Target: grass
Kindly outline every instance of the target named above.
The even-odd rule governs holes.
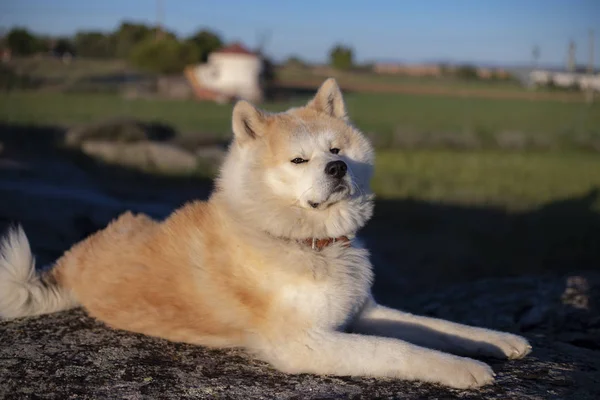
[[[596,189],[600,189],[600,157],[594,154],[561,152],[537,152],[513,153],[489,151],[459,152],[445,150],[435,151],[425,150],[423,151],[381,151],[377,153],[376,171],[373,183],[373,189],[381,199],[409,199],[466,205],[493,206],[514,211],[530,210],[549,203],[582,196]],[[596,201],[595,208],[600,213],[600,202]]]
[[[127,66],[126,62],[119,60],[100,60],[75,58],[69,63],[64,63],[60,59],[51,57],[30,57],[26,58],[15,58],[8,65],[20,73],[25,74],[37,79],[42,79],[50,83],[60,83],[73,82],[83,78],[129,73],[133,72],[132,68]]]
[[[328,75],[334,75],[341,85],[348,84],[359,85],[385,84],[390,85],[431,86],[461,89],[479,89],[513,91],[521,92],[525,89],[516,82],[512,81],[472,80],[468,81],[450,77],[415,77],[403,75],[385,74],[378,74],[371,72],[356,72],[328,71]],[[318,73],[310,69],[288,68],[284,67],[277,70],[277,76],[279,80],[285,83],[290,82],[313,82],[318,85],[325,77],[324,72]]]
[[[349,93],[346,97],[349,114],[357,126],[374,137],[376,143],[386,146],[394,142],[394,136],[406,132],[419,134],[442,133],[474,135],[486,142],[493,141],[493,135],[505,132],[513,132],[541,137],[550,142],[575,141],[582,137],[592,140],[600,140],[600,104],[563,103],[547,101],[455,98],[398,94]],[[0,121],[23,124],[52,124],[69,125],[90,122],[110,117],[126,115],[149,121],[163,122],[173,126],[178,132],[193,133],[202,132],[229,136],[232,105],[221,105],[205,102],[146,99],[127,100],[119,96],[110,94],[82,94],[13,92],[0,94]],[[278,111],[299,104],[306,99],[297,99],[297,101],[263,105],[267,110]]]

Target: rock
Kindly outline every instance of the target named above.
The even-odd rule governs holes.
[[[426,311],[428,315],[458,321],[472,325],[493,327],[505,330],[524,331],[539,330],[555,334],[570,332],[590,332],[599,328],[596,324],[600,317],[600,273],[589,271],[578,275],[552,276],[525,276],[510,278],[495,278],[483,279],[473,282],[453,285],[447,288],[413,298],[405,307]],[[466,304],[470,302],[470,307],[456,307],[456,304]]]
[[[497,374],[497,384],[476,390],[461,391],[430,384],[390,379],[283,374],[237,350],[213,350],[198,346],[170,342],[141,335],[111,329],[87,316],[81,309],[71,311],[24,319],[0,322],[0,398],[11,399],[40,397],[61,399],[130,398],[150,398],[173,399],[187,398],[208,399],[216,398],[239,399],[369,399],[377,398],[398,399],[434,398],[489,399],[594,399],[600,397],[600,358],[596,351],[566,343],[555,343],[543,333],[527,334],[535,350],[525,359],[512,361],[488,360]],[[463,293],[469,301],[463,302],[451,297],[446,302],[447,307],[461,311],[462,315],[477,314],[480,310],[470,311],[472,304],[483,304],[489,300],[477,289]],[[488,314],[498,315],[498,320],[509,319],[502,313],[512,308],[508,304],[498,310],[488,310]],[[507,296],[506,302],[511,303],[515,297]]]
[[[552,314],[553,309],[552,305],[548,304],[540,303],[542,304],[536,304],[531,307],[519,318],[518,323],[521,330],[526,331],[541,325],[545,323],[549,319]]]
[[[74,146],[82,144],[84,141],[95,140],[107,140],[121,142],[128,142],[141,141],[149,139],[143,125],[135,120],[127,118],[119,118],[75,127],[68,130],[65,135],[65,141],[68,146]]]
[[[175,133],[171,127],[156,123],[146,123],[130,118],[115,118],[102,121],[74,127],[68,130],[65,135],[65,143],[69,146],[79,146],[84,142],[92,140],[117,142],[122,143],[129,143],[150,140],[165,140],[173,137]]]
[[[86,154],[100,159],[108,163],[154,171],[177,172],[194,170],[197,165],[197,158],[194,154],[183,149],[166,143],[154,142],[123,143],[108,141],[95,141],[84,141],[81,145],[81,150]]]

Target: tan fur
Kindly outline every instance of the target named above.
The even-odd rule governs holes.
[[[242,347],[281,370],[292,373],[307,372],[325,374],[382,376],[437,382],[454,387],[475,387],[493,382],[493,373],[487,364],[411,344],[401,339],[440,350],[515,358],[526,355],[530,348],[526,340],[518,336],[412,315],[378,305],[371,296],[372,270],[367,251],[353,237],[371,216],[373,204],[368,183],[373,165],[373,149],[361,133],[348,122],[343,100],[335,81],[328,79],[307,106],[276,114],[266,113],[243,101],[235,106],[232,124],[235,137],[210,200],[190,202],[161,222],[127,212],[100,231],[76,245],[57,261],[46,282],[55,289],[56,306],[25,307],[21,290],[37,283],[18,282],[16,277],[6,283],[11,296],[0,295],[0,315],[28,315],[67,308],[73,298],[92,315],[112,327],[181,342],[214,347]],[[7,258],[0,263],[0,272],[13,277],[27,272],[28,243],[20,232],[9,237]],[[306,245],[306,239],[334,238],[342,236],[351,237],[351,246],[339,241],[317,250]],[[347,165],[348,173],[337,181],[326,174],[326,165],[342,161]],[[303,164],[290,163],[296,157],[307,159]]]

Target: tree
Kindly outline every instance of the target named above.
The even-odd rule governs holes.
[[[6,38],[6,43],[14,55],[27,56],[45,50],[43,41],[42,41],[27,30],[23,28],[13,28],[8,34]]]
[[[78,32],[74,39],[74,48],[78,56],[93,58],[112,58],[116,57],[116,47],[115,42],[112,36],[99,32]]]
[[[78,56],[94,58],[112,58],[116,57],[116,44],[113,36],[104,34],[100,32],[78,32],[74,40],[75,51]]]
[[[67,38],[58,38],[54,43],[51,50],[54,54],[58,56],[62,56],[68,54],[73,54],[74,52],[74,46],[72,42]]]
[[[146,71],[164,74],[181,73],[186,66],[197,61],[199,56],[197,48],[188,41],[180,42],[174,38],[168,37],[158,40],[153,37],[137,45],[133,50],[129,58],[131,63],[135,66]]]
[[[145,42],[152,38],[156,38],[156,29],[143,24],[139,24],[125,21],[121,24],[116,32],[113,34],[116,45],[116,56],[120,58],[127,58],[135,47],[141,43]]]
[[[301,59],[300,57],[293,55],[288,58],[284,63],[285,67],[298,69],[302,69],[307,68],[308,64]]]
[[[351,48],[340,45],[336,45],[330,52],[329,56],[330,58],[330,64],[333,68],[341,70],[350,70],[353,66],[353,51]]]
[[[479,74],[478,76],[477,68],[471,65],[460,65],[456,70],[456,76],[461,79],[468,80],[474,80],[479,79]]]
[[[216,34],[207,30],[200,30],[187,39],[191,44],[196,47],[199,57],[198,61],[202,62],[206,62],[210,53],[222,47],[223,43],[220,37]]]

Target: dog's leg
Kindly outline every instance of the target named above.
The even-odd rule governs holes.
[[[401,339],[418,345],[462,355],[482,355],[514,359],[525,357],[531,350],[531,347],[526,339],[513,334],[464,325],[439,319],[415,315],[378,305],[371,297],[351,327],[353,332]]]
[[[387,377],[436,383],[455,388],[466,388],[479,387],[493,382],[495,374],[487,364],[474,360],[420,347],[395,339],[368,336],[335,332],[313,332],[301,337],[291,337],[276,344],[271,341],[267,345],[256,348],[259,357],[268,362],[280,371],[291,373],[311,373],[325,375]]]

